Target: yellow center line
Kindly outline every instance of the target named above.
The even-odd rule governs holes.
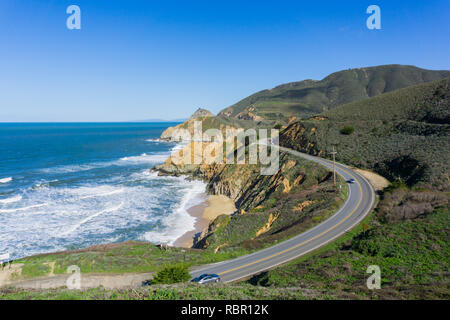
[[[362,201],[362,194],[363,194],[361,185],[355,177],[349,172],[346,169],[340,168],[352,177],[357,183],[359,187],[360,191],[360,198],[358,202],[356,207],[342,220],[340,222],[321,233],[301,243],[274,254],[270,256],[260,259],[244,265],[227,270],[218,275],[223,275],[243,268],[259,263],[278,256],[284,253],[288,252],[304,245],[320,237],[334,229],[351,217],[354,213],[359,207]]]

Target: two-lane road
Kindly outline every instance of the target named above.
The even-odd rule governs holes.
[[[192,277],[196,277],[204,273],[214,273],[220,275],[223,282],[229,282],[241,279],[264,271],[285,263],[308,253],[334,240],[355,226],[372,210],[375,200],[375,194],[373,189],[369,182],[363,177],[347,167],[340,164],[336,164],[336,172],[346,180],[355,179],[354,183],[348,184],[349,190],[348,198],[343,206],[331,217],[327,220],[307,231],[301,234],[283,242],[268,248],[234,259],[214,264],[191,272]],[[334,165],[330,161],[298,152],[284,147],[280,147],[281,150],[317,163],[332,169]]]

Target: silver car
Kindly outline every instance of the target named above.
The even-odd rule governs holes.
[[[200,284],[213,283],[217,283],[221,281],[220,277],[216,274],[203,274],[191,280],[191,282],[195,282]]]

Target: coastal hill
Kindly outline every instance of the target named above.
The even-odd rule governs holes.
[[[283,146],[328,158],[333,147],[338,151],[337,160],[345,164],[372,170],[388,178],[391,184],[379,192],[379,201],[373,213],[366,218],[363,223],[340,238],[319,250],[285,265],[258,274],[243,283],[214,286],[199,286],[191,284],[157,285],[142,288],[98,289],[91,291],[0,289],[0,297],[65,297],[69,294],[85,298],[100,297],[105,299],[124,298],[147,298],[248,299],[330,298],[345,299],[449,299],[448,280],[449,225],[450,91],[450,77],[380,94],[376,96],[341,105],[304,120],[291,122],[280,134],[280,142]],[[154,169],[164,175],[188,175],[192,178],[206,181],[208,194],[226,195],[234,201],[238,210],[234,215],[219,215],[195,240],[194,248],[162,250],[149,243],[120,243],[67,252],[30,257],[14,262],[13,267],[22,267],[21,278],[62,276],[69,265],[78,264],[83,274],[120,273],[153,272],[168,264],[175,265],[181,261],[193,267],[234,258],[285,240],[309,229],[332,215],[342,204],[347,196],[346,183],[338,177],[338,184],[344,188],[334,191],[332,173],[322,166],[280,152],[280,170],[273,176],[261,176],[258,165],[201,164],[188,167],[175,165],[169,160]],[[241,119],[221,115],[199,117],[206,128],[215,126],[248,128],[258,126],[275,126],[277,121]],[[366,286],[368,265],[379,265],[382,271],[382,290],[369,290]],[[188,121],[178,126],[190,127]]]
[[[210,117],[214,117],[214,114],[208,110],[202,108],[198,108],[187,120],[180,124],[174,127],[170,127],[168,128],[162,133],[160,138],[164,140],[170,140],[174,132],[178,129],[182,128],[191,127],[194,121],[197,120],[204,120]]]
[[[202,108],[198,108],[190,118],[191,119],[195,119],[199,118],[208,117],[214,116],[214,114],[208,110]]]
[[[306,80],[284,84],[269,90],[264,90],[254,94],[221,111],[218,115],[230,117],[238,119],[259,121],[266,120],[286,121],[290,118],[304,119],[314,115],[334,108],[340,105],[364,99],[410,86],[450,77],[450,71],[435,71],[418,68],[414,66],[394,65],[385,65],[373,67],[352,69],[336,72],[319,81],[315,80]]]
[[[221,111],[215,117],[210,111],[200,108],[185,122],[176,128],[192,129],[193,119],[199,119],[203,120],[203,129],[216,128],[224,129],[229,128],[284,128],[298,120],[305,120],[344,104],[363,100],[403,88],[443,79],[450,76],[450,70],[439,71],[422,69],[414,66],[398,65],[384,65],[372,67],[351,69],[333,73],[321,80],[306,80],[284,84],[269,90],[263,90],[252,95]],[[161,138],[168,140],[175,129],[171,127],[162,134]]]
[[[450,190],[450,170],[450,78],[402,89],[375,97],[344,105],[316,116],[311,119],[293,123],[281,133],[280,140],[281,145],[311,154],[329,158],[333,145],[338,152],[336,156],[338,161],[358,167],[372,169],[392,181],[400,181],[410,186],[419,186],[439,190]]]
[[[290,264],[256,275],[247,282],[258,288],[281,291],[299,286],[313,291],[319,288],[323,294],[341,298],[367,297],[390,298],[395,297],[448,299],[448,283],[442,280],[447,271],[449,242],[448,225],[449,221],[450,141],[450,77],[388,92],[339,106],[300,121],[292,121],[280,134],[280,145],[303,152],[329,158],[333,147],[338,151],[337,160],[346,164],[375,171],[390,180],[391,184],[380,192],[380,200],[374,212],[356,231],[309,259],[299,259]],[[305,162],[293,164],[292,159],[281,157],[280,172],[272,180],[260,176],[250,167],[206,165],[195,168],[189,173],[208,182],[207,191],[212,194],[226,194],[235,201],[240,214],[232,216],[218,216],[202,234],[194,246],[215,254],[257,249],[298,233],[327,217],[342,200],[339,196],[330,199],[330,177],[320,178],[322,170]],[[371,263],[381,266],[386,282],[381,290],[373,292],[367,289],[362,275]],[[164,173],[173,174],[173,166],[168,162],[161,168]],[[247,121],[222,114],[207,121],[219,118]],[[181,174],[183,168],[176,168],[176,174]],[[252,121],[257,126],[265,121]]]

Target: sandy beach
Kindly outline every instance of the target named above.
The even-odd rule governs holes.
[[[221,195],[211,195],[205,202],[198,205],[192,207],[187,210],[191,216],[196,217],[195,230],[187,232],[179,238],[174,242],[174,246],[189,248],[191,248],[193,244],[193,239],[196,234],[202,232],[210,223],[212,221],[220,215],[225,214],[229,215],[235,212],[236,210],[233,200],[225,196]]]

